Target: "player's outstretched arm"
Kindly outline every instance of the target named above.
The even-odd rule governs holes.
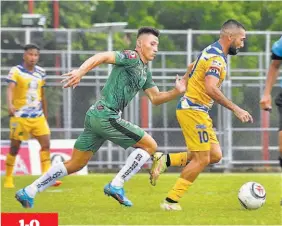
[[[271,102],[271,93],[273,85],[275,84],[279,73],[279,68],[282,63],[282,60],[272,60],[271,64],[270,65],[266,80],[265,88],[264,93],[260,101],[260,105],[261,109],[266,110],[270,110],[272,109]]]
[[[114,64],[115,62],[115,52],[101,52],[103,53],[99,53],[87,59],[79,68],[79,69],[72,70],[71,72],[61,75],[63,76],[67,76],[68,77],[64,79],[60,82],[62,83],[65,83],[63,87],[64,88],[72,87],[75,88],[78,84],[83,76],[88,72],[101,64]]]
[[[179,95],[185,92],[187,88],[187,82],[189,78],[189,75],[192,70],[194,63],[194,62],[190,64],[189,64],[187,68],[187,70],[184,76],[180,79],[178,78],[178,74],[177,76],[175,86],[175,88],[169,91],[165,92],[160,92],[157,86],[150,88],[145,90],[146,95],[147,95],[152,103],[152,104],[157,105],[167,102],[174,99]]]
[[[145,90],[146,95],[147,95],[152,103],[152,104],[157,105],[167,102],[174,99],[181,94],[185,92],[187,85],[187,80],[184,78],[179,79],[178,74],[176,77],[175,87],[172,89],[168,91],[162,92],[160,92],[158,87],[156,86],[149,88]]]
[[[221,91],[217,86],[219,80],[220,79],[212,75],[209,75],[205,77],[205,85],[206,93],[215,101],[221,105],[232,111],[239,120],[244,123],[247,122],[253,122],[253,119],[251,115],[246,111],[242,109],[235,104],[227,98],[224,95]]]

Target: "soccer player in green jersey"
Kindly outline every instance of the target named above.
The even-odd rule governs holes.
[[[97,102],[92,105],[86,114],[84,126],[84,130],[80,135],[75,143],[71,159],[69,161],[55,165],[45,174],[26,187],[19,190],[16,194],[16,198],[25,208],[29,208],[33,207],[35,195],[54,184],[56,180],[79,170],[84,167],[96,152],[97,152],[104,142],[108,140],[124,148],[133,147],[135,150],[129,155],[124,166],[109,184],[104,187],[104,193],[114,198],[121,204],[127,206],[132,206],[132,202],[126,197],[123,187],[125,181],[127,181],[140,170],[142,166],[157,150],[157,143],[151,136],[138,126],[126,121],[121,118],[121,113],[139,90],[143,90],[154,105],[158,105],[169,101],[175,98],[186,90],[186,78],[180,79],[176,78],[175,86],[172,90],[165,92],[160,92],[152,79],[152,75],[148,66],[148,62],[153,60],[158,52],[159,36],[159,30],[149,27],[143,27],[138,30],[136,46],[135,50],[130,50],[111,52],[105,52],[99,53],[91,57],[82,64],[79,69],[70,72],[65,74],[66,78],[62,81],[65,89],[69,87],[75,88],[86,73],[101,64],[115,64]]]

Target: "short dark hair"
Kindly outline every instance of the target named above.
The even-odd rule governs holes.
[[[157,28],[149,27],[143,27],[139,28],[137,35],[137,39],[140,35],[145,34],[152,34],[157,37],[159,37],[160,33],[159,30],[155,29]]]
[[[39,51],[40,50],[39,46],[38,46],[35,44],[27,44],[23,47],[24,51],[26,51],[32,49],[37,49]]]
[[[239,22],[238,21],[233,19],[228,19],[230,20],[225,21],[222,26],[221,30],[222,30],[233,27],[241,28],[245,30],[246,30],[244,26]]]

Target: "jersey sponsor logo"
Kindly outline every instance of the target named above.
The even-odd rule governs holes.
[[[54,180],[63,174],[63,171],[61,170],[59,171],[58,171],[52,175],[48,177],[48,178],[40,183],[37,184],[37,187],[38,189],[47,184],[53,180]]]
[[[125,179],[138,165],[138,162],[136,161],[133,162],[133,163],[125,173],[121,176],[123,178],[121,179]]]
[[[202,124],[198,124],[197,126],[196,124],[196,129],[206,129],[207,128],[206,125]]]
[[[140,154],[139,154],[134,158],[139,161],[141,160],[143,156]]]
[[[131,166],[121,177],[124,179],[138,166],[138,162],[140,162],[143,157],[141,154],[138,154],[135,158],[135,159],[132,165]],[[138,161],[135,161],[136,160]]]

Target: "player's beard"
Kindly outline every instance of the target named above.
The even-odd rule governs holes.
[[[231,55],[237,55],[239,51],[239,48],[236,48],[234,41],[233,44],[232,42],[228,50],[228,54]]]

